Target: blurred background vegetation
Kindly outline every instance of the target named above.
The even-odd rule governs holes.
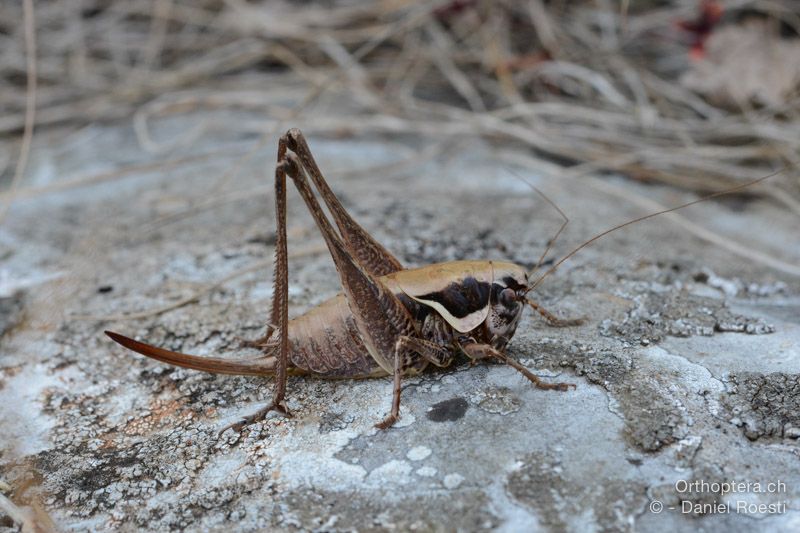
[[[550,156],[578,171],[612,170],[642,181],[658,181],[701,192],[717,191],[797,163],[800,156],[800,4],[794,0],[528,0],[524,1],[436,0],[337,1],[153,0],[80,0],[26,1],[0,3],[0,182],[5,186],[4,211],[15,194],[35,194],[24,179],[32,135],[57,125],[61,136],[97,122],[131,120],[141,147],[154,154],[171,153],[215,129],[212,121],[155,141],[149,127],[162,118],[200,111],[249,111],[258,119],[240,124],[242,130],[272,138],[280,130],[300,122],[308,132],[335,135],[408,134],[438,142],[471,135]],[[800,215],[800,182],[796,169],[762,189],[784,207]]]

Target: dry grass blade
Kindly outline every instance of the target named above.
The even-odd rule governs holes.
[[[695,236],[703,240],[726,250],[744,259],[765,265],[784,273],[800,277],[800,266],[786,262],[778,258],[748,246],[743,245],[729,238],[719,234],[691,221],[685,217],[675,213],[670,213],[666,216]],[[590,177],[586,182],[592,187],[607,194],[621,198],[632,204],[640,206],[649,211],[666,211],[666,207],[650,199],[615,185]]]
[[[637,205],[652,213],[663,212],[665,217],[682,227],[690,233],[697,237],[722,248],[742,258],[754,261],[794,276],[800,276],[800,267],[766,253],[738,243],[728,238],[691,221],[681,214],[654,201],[624,188],[589,176],[580,176],[580,182],[609,195],[624,199],[628,203]],[[502,154],[500,158],[508,163],[524,167],[539,168],[538,162],[528,157],[517,154]],[[591,167],[582,167],[561,171],[561,177],[568,179],[574,179],[588,171],[596,170]],[[738,189],[745,189],[749,186],[777,176],[786,172],[785,168],[743,184],[737,185]],[[720,194],[726,194],[734,191],[720,191],[691,203],[704,201]],[[624,225],[628,225],[643,219],[639,218]],[[582,247],[590,244],[591,240],[584,243]],[[651,218],[652,214],[643,218]],[[556,269],[558,263],[551,270]]]
[[[670,0],[655,8],[648,3],[579,2],[454,2],[446,0],[365,3],[334,2],[324,9],[313,4],[300,12],[283,3],[203,0],[189,5],[168,0],[110,4],[88,0],[79,11],[43,4],[37,8],[34,28],[46,38],[26,57],[22,44],[31,42],[31,22],[10,28],[0,64],[0,133],[24,132],[27,139],[36,124],[66,124],[77,127],[97,121],[135,116],[135,129],[143,146],[155,152],[180,149],[209,134],[204,124],[186,129],[171,143],[155,142],[150,131],[164,114],[251,109],[259,114],[241,122],[244,131],[260,132],[251,154],[271,144],[278,131],[296,125],[330,135],[383,133],[451,137],[474,135],[568,160],[625,173],[638,180],[662,182],[703,193],[729,188],[769,169],[800,161],[800,99],[796,90],[772,94],[768,104],[746,101],[727,107],[684,82],[687,73],[713,72],[714,24],[701,36],[696,28],[704,19],[703,5]],[[786,0],[726,2],[722,27],[729,34],[746,31],[737,20],[759,18],[770,41],[789,47],[800,29],[800,5]],[[785,207],[800,213],[800,181],[796,174],[787,176],[770,194]],[[0,10],[3,20],[23,19],[26,3],[4,5]],[[227,189],[238,171],[232,168],[208,194]],[[246,99],[231,97],[231,87],[251,93]],[[24,84],[18,73],[25,69],[28,75]]]
[[[26,105],[23,137],[15,171],[8,194],[0,204],[0,224],[2,224],[13,201],[16,192],[27,168],[33,136],[36,108],[37,81],[36,42],[35,18],[33,0],[23,0],[24,12],[24,31],[26,50],[26,66],[27,76]]]
[[[18,199],[26,199],[76,188],[89,186],[112,181],[134,175],[146,174],[157,171],[164,171],[184,165],[206,161],[217,158],[236,157],[239,153],[229,149],[224,150],[137,165],[133,165],[107,172],[57,182],[47,186],[18,189],[13,193],[10,191],[0,194],[0,201],[10,201],[11,197]]]

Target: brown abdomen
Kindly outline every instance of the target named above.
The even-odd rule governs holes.
[[[363,378],[389,375],[369,354],[361,338],[343,293],[339,294],[302,315],[291,320],[289,324],[289,356],[291,365],[302,371],[329,378]]]

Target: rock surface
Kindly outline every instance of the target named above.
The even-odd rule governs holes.
[[[236,357],[247,352],[239,342],[262,333],[272,291],[269,265],[239,276],[231,275],[271,258],[274,227],[270,172],[275,148],[263,149],[229,182],[223,176],[250,142],[232,138],[215,157],[151,172],[142,170],[112,181],[17,200],[0,234],[2,269],[0,385],[0,474],[20,501],[37,490],[54,521],[64,529],[237,530],[528,530],[750,531],[797,531],[800,521],[800,282],[703,242],[662,218],[617,233],[578,254],[537,290],[537,301],[560,316],[588,316],[583,326],[557,329],[528,314],[510,346],[510,353],[545,379],[574,382],[578,388],[565,392],[536,390],[512,368],[500,365],[469,366],[465,361],[406,381],[400,423],[388,432],[372,428],[391,405],[391,380],[348,381],[290,380],[288,402],[294,418],[271,417],[236,434],[218,430],[269,401],[272,380],[212,375],[165,366],[123,350],[101,334],[108,328],[178,351]],[[560,223],[557,215],[478,143],[421,165],[394,165],[420,150],[412,140],[314,138],[310,142],[332,186],[357,219],[409,266],[461,258],[496,258],[534,264]],[[97,126],[62,139],[41,140],[32,166],[35,186],[149,161],[126,128]],[[702,225],[794,263],[800,262],[796,222],[761,199],[739,203],[704,203],[685,214]],[[552,165],[541,161],[521,172],[549,194],[573,220],[554,248],[558,257],[599,231],[642,212],[575,180],[556,180]],[[306,250],[306,256],[291,260],[290,312],[296,315],[338,292],[337,276],[297,195],[290,193],[290,251]],[[691,198],[675,191],[615,181],[616,185],[672,205]],[[233,278],[169,312],[127,319],[119,315],[146,312],[181,300],[229,275]],[[722,491],[719,482],[749,482],[748,491]],[[737,505],[777,504],[765,511],[741,512]]]

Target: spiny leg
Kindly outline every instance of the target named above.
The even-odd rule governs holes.
[[[533,309],[546,319],[546,320],[551,327],[568,327],[580,325],[586,321],[586,317],[563,319],[557,317],[542,307],[541,305],[526,297],[526,303]]]
[[[359,332],[365,344],[371,347],[370,351],[378,364],[394,375],[395,391],[391,414],[378,427],[388,427],[399,418],[399,386],[403,371],[419,363],[414,353],[404,348],[402,343],[398,345],[402,337],[417,337],[418,333],[412,318],[401,302],[384,284],[378,277],[366,269],[348,249],[331,224],[309,186],[302,161],[294,153],[286,152],[285,169],[292,179],[324,238],[339,275],[343,291]]]
[[[342,205],[327,183],[314,158],[302,133],[297,129],[290,129],[284,137],[289,149],[296,153],[332,215],[346,247],[364,269],[374,276],[381,276],[396,272],[404,269],[401,263],[384,247],[360,226],[350,215]]]
[[[285,159],[286,149],[286,143],[281,139],[278,150],[278,163],[275,173],[275,193],[277,228],[275,250],[273,301],[267,335],[262,342],[266,342],[275,330],[276,324],[279,337],[273,399],[271,403],[251,415],[245,417],[238,422],[228,425],[219,432],[221,434],[231,427],[237,432],[247,425],[263,419],[270,411],[277,411],[287,416],[291,416],[284,403],[286,389],[288,358],[288,260],[286,222],[286,175],[284,167],[281,163]]]
[[[571,383],[548,383],[543,381],[524,366],[515,360],[488,344],[474,343],[469,343],[461,346],[462,350],[472,359],[482,359],[492,357],[500,360],[511,366],[520,372],[538,388],[548,390],[553,390],[566,391],[571,387],[576,389],[576,385]]]

